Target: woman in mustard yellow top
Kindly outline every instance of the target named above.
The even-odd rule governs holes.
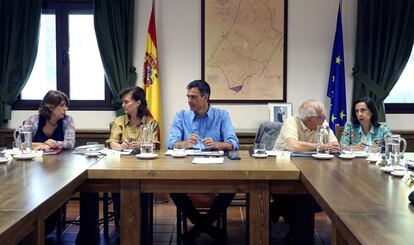
[[[122,105],[125,115],[117,117],[114,121],[111,129],[110,138],[106,141],[111,149],[117,150],[130,149],[139,149],[141,140],[141,133],[140,126],[145,124],[152,134],[152,140],[155,145],[159,145],[159,123],[149,116],[149,112],[147,108],[147,103],[145,99],[145,93],[142,88],[135,86],[123,90],[119,95],[122,101]]]
[[[111,129],[110,138],[106,141],[109,147],[114,150],[133,149],[139,149],[141,140],[142,139],[141,134],[140,126],[145,124],[152,134],[152,139],[155,149],[159,148],[159,123],[151,117],[147,107],[145,92],[142,88],[135,86],[126,89],[121,92],[119,96],[122,101],[122,107],[125,114],[116,118],[113,123]],[[120,220],[120,193],[112,193],[112,196],[115,214],[115,219]],[[142,193],[140,198],[151,198],[149,197],[144,197]]]

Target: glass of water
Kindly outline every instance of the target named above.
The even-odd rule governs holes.
[[[0,147],[0,159],[7,158],[5,156],[7,148],[8,147]]]
[[[153,152],[153,144],[151,143],[141,143],[140,146],[140,153],[143,154],[152,154]]]
[[[317,154],[329,154],[329,131],[330,133],[329,126],[327,125],[321,125],[317,127]],[[325,149],[323,149],[322,145],[325,145]]]
[[[260,143],[254,143],[254,155],[259,156],[266,155],[266,151],[265,146],[267,145]]]

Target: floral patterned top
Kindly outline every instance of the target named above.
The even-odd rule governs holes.
[[[341,136],[340,141],[340,146],[353,145],[357,145],[364,141],[368,145],[377,145],[383,147],[385,144],[385,138],[392,134],[388,128],[385,124],[380,124],[378,127],[372,126],[370,132],[366,135],[363,134],[363,130],[361,125],[355,125],[350,122],[347,122],[344,127],[344,130]]]
[[[75,146],[75,129],[74,122],[73,118],[68,115],[64,115],[66,116],[62,119],[63,127],[64,137],[63,141],[58,141],[57,139],[58,146],[59,148],[64,149],[73,149]],[[38,113],[29,117],[28,117],[24,123],[24,125],[32,125],[32,135],[35,136],[39,126],[40,117]],[[38,129],[41,130],[43,129]]]

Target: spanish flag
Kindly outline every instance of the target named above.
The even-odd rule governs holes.
[[[145,90],[146,94],[146,98],[150,112],[154,119],[159,123],[161,129],[161,121],[160,98],[160,86],[158,68],[157,44],[156,37],[156,30],[154,14],[154,1],[153,1],[151,14],[148,29],[146,45],[144,62],[143,67],[143,82],[140,86]]]

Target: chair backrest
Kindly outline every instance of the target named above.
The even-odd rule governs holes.
[[[344,127],[339,125],[336,125],[335,130],[335,135],[339,143],[343,130],[344,132]]]
[[[264,143],[266,146],[267,151],[272,149],[277,138],[279,134],[283,123],[279,122],[275,122],[267,121],[262,123],[261,124],[257,132],[255,139],[255,143]]]

